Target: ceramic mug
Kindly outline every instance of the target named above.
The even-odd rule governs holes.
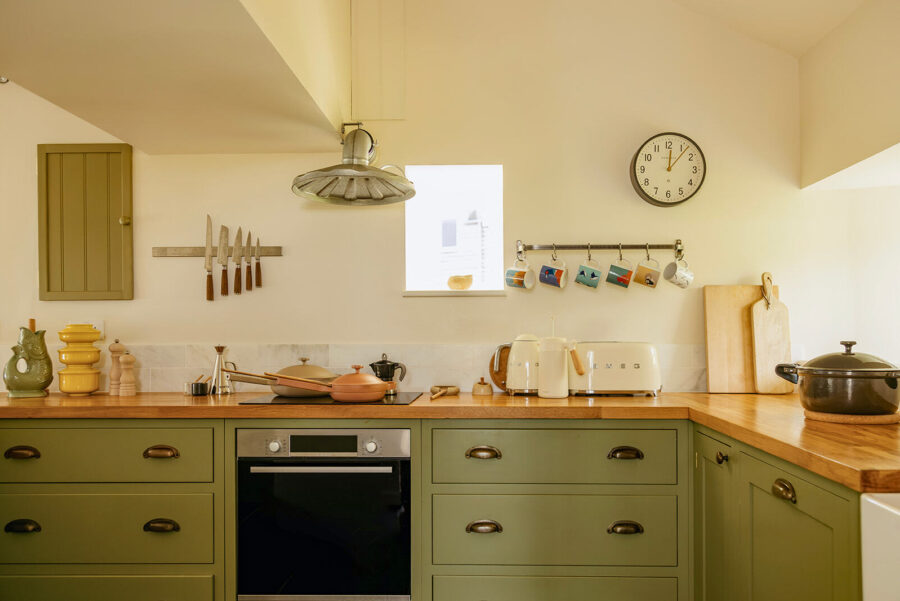
[[[688,264],[684,259],[680,259],[668,264],[663,271],[663,277],[667,280],[681,288],[687,288],[692,282],[694,278],[694,273],[689,269]]]
[[[590,259],[579,266],[575,280],[575,282],[591,288],[597,288],[599,284],[602,273],[599,264],[595,261]]]
[[[535,285],[535,275],[533,271],[529,266],[527,261],[523,260],[517,260],[512,267],[508,268],[505,273],[505,277],[506,285],[510,287],[526,289],[532,289]]]
[[[634,276],[634,282],[648,287],[655,288],[659,281],[661,272],[659,262],[651,258],[640,262]]]
[[[567,281],[566,275],[567,273],[566,263],[561,259],[552,259],[549,265],[542,265],[539,277],[541,283],[562,289],[566,287]]]
[[[633,264],[626,259],[620,259],[617,263],[610,264],[606,281],[611,284],[625,288],[627,288],[631,281],[633,273]]]

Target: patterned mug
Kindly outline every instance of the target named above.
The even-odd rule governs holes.
[[[687,262],[683,259],[679,259],[667,265],[663,272],[663,277],[667,280],[683,289],[688,287],[692,282],[694,278],[694,273],[690,270]]]
[[[535,276],[534,272],[529,266],[526,260],[522,259],[516,261],[513,266],[507,269],[505,273],[505,281],[507,286],[515,288],[532,289],[535,285]]]
[[[625,288],[629,287],[633,274],[633,265],[629,260],[622,258],[617,262],[610,265],[606,281],[608,283]]]
[[[547,263],[541,267],[539,278],[541,283],[561,289],[566,287],[567,282],[566,278],[567,270],[565,261],[561,259],[553,258],[548,266]]]
[[[589,258],[587,261],[579,266],[575,279],[575,282],[594,289],[598,287],[602,274],[599,263]]]
[[[661,272],[659,262],[654,259],[650,258],[640,262],[634,276],[634,282],[648,287],[655,288],[658,284]]]

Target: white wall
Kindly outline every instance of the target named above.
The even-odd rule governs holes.
[[[762,271],[772,271],[791,312],[794,344],[807,357],[835,349],[837,341],[856,334],[873,316],[854,313],[854,303],[882,285],[875,279],[846,284],[842,277],[853,264],[852,244],[864,226],[841,194],[798,191],[798,64],[793,57],[737,35],[666,0],[603,1],[530,4],[468,0],[408,2],[406,15],[407,73],[406,120],[365,123],[380,142],[380,159],[392,163],[500,163],[504,164],[506,261],[512,262],[514,242],[666,242],[682,237],[696,280],[684,291],[664,282],[656,289],[585,289],[510,291],[505,298],[403,298],[403,205],[350,209],[303,202],[289,191],[294,175],[339,161],[339,147],[330,155],[135,156],[135,300],[130,302],[39,302],[37,292],[34,145],[40,142],[106,141],[111,138],[11,84],[0,86],[0,157],[10,177],[0,177],[0,245],[23,259],[6,268],[0,304],[0,340],[13,341],[17,326],[33,315],[51,330],[82,315],[103,317],[108,331],[128,343],[196,342],[413,343],[499,343],[523,331],[548,335],[551,315],[558,315],[557,334],[585,339],[647,340],[662,345],[704,343],[702,285],[756,283]],[[239,297],[204,301],[202,259],[152,259],[151,246],[202,244],[206,213],[219,223],[253,229],[264,244],[282,244],[286,256],[264,260],[265,287]],[[700,195],[678,208],[656,208],[638,199],[628,180],[628,164],[638,145],[655,132],[678,130],[696,139],[707,156],[709,174]],[[877,353],[888,336],[874,325],[865,348]],[[582,255],[570,252],[563,256],[573,265]]]
[[[900,115],[896,101],[900,93],[900,79],[897,75],[900,64],[900,37],[897,33],[897,26],[900,21],[900,3],[895,0],[870,0],[865,2],[843,23],[832,31],[800,59],[802,185],[807,186],[853,165],[900,142]]]

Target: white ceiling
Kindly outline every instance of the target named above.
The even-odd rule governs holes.
[[[699,13],[715,18],[750,37],[785,51],[797,57],[802,55],[844,20],[866,0],[673,0]]]
[[[310,95],[238,0],[0,0],[0,74],[147,153],[319,152],[339,150],[340,137]]]

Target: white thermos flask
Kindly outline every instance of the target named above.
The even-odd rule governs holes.
[[[538,378],[539,388],[538,393],[540,397],[549,398],[565,398],[569,395],[568,379],[567,343],[566,338],[554,337],[540,338],[539,347],[539,359]]]

